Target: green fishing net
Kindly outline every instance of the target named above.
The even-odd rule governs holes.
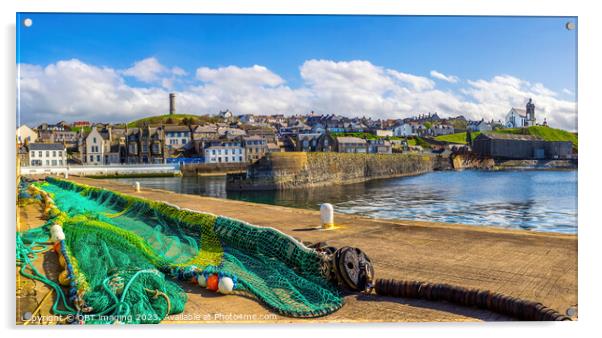
[[[341,307],[344,301],[336,289],[327,279],[323,271],[323,257],[289,236],[271,228],[259,227],[234,219],[182,209],[164,202],[147,200],[54,178],[48,178],[46,182],[34,183],[35,187],[44,191],[58,210],[53,212],[48,224],[57,223],[62,225],[65,237],[61,247],[67,262],[66,270],[70,278],[69,298],[89,323],[121,322],[128,323],[157,323],[168,315],[183,312],[187,296],[174,280],[195,280],[200,274],[206,277],[212,274],[233,279],[235,291],[252,295],[272,310],[286,316],[313,317],[329,314]]]

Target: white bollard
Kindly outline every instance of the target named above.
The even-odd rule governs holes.
[[[140,192],[140,183],[136,181],[135,184],[135,190],[136,192]]]
[[[323,203],[320,208],[320,212],[321,222],[322,228],[329,228],[334,226],[334,221],[333,206],[329,203]]]

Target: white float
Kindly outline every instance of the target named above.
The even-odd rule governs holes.
[[[234,284],[233,280],[229,277],[223,276],[225,277],[220,278],[218,285],[218,291],[223,294],[230,294],[233,290]]]
[[[65,236],[62,227],[58,224],[53,224],[50,229],[51,238],[53,242],[64,240],[65,238]]]
[[[199,285],[199,286],[204,287],[208,286],[207,285],[206,281],[206,277],[202,274],[201,274],[197,276],[197,281]]]

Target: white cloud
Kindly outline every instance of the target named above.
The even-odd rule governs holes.
[[[155,57],[150,57],[145,59],[135,62],[133,66],[120,72],[124,75],[135,78],[139,81],[150,84],[161,84],[162,87],[166,89],[172,89],[177,77],[188,75],[185,70],[177,66],[169,68],[160,63]]]
[[[451,83],[457,83],[459,80],[460,79],[456,76],[450,75],[446,75],[435,70],[431,70],[430,75],[435,78],[437,79]]]
[[[89,65],[75,59],[56,62],[45,67],[35,65],[21,64],[19,68],[20,119],[24,122],[33,121],[37,122],[65,120],[70,121],[84,119],[88,119],[96,121],[123,121],[148,113],[156,113],[167,110],[165,98],[168,94],[159,88],[134,88],[127,85],[117,70]]]
[[[227,108],[237,113],[286,114],[304,113],[312,110],[322,113],[333,113],[350,116],[369,116],[375,118],[401,118],[424,112],[437,112],[444,116],[464,115],[471,119],[502,119],[511,106],[523,107],[527,99],[532,97],[536,105],[536,118],[541,122],[545,116],[552,126],[575,130],[577,111],[576,102],[560,99],[554,92],[540,83],[535,84],[509,75],[501,75],[488,79],[468,80],[461,89],[439,90],[432,79],[378,66],[366,61],[355,60],[351,61],[309,60],[300,66],[301,86],[291,88],[282,77],[263,66],[240,67],[230,66],[217,68],[201,67],[195,71],[194,78],[174,68],[163,68],[163,72],[143,71],[135,73],[151,83],[148,89],[127,84],[124,71],[90,65],[74,59],[43,66],[24,64],[19,65],[20,109],[22,122],[35,124],[43,121],[54,122],[61,120],[73,121],[81,119],[110,122],[128,121],[142,116],[164,114],[168,109],[168,92],[174,88],[174,79],[182,79],[178,87],[178,113],[211,114]],[[137,69],[160,69],[147,60],[145,68],[138,65]]]
[[[412,74],[404,73],[389,69],[387,72],[398,80],[405,83],[410,84],[414,87],[415,90],[420,91],[428,89],[434,89],[435,85],[434,81],[425,77],[413,75]]]
[[[564,94],[571,96],[574,95],[574,92],[566,88],[562,88],[564,89],[562,90]]]
[[[133,66],[123,71],[124,75],[133,77],[140,81],[144,82],[149,83],[155,82],[159,80],[161,74],[166,72],[167,68],[160,63],[156,58],[152,57],[135,62]]]
[[[544,116],[551,126],[559,127],[571,130],[576,130],[577,126],[577,109],[576,102],[558,99],[555,92],[548,89],[539,83],[533,84],[527,81],[508,75],[500,75],[488,80],[468,81],[470,87],[463,90],[464,93],[474,100],[477,105],[483,109],[486,114],[494,118],[501,118],[498,112],[507,112],[509,107],[524,107],[528,98],[532,98],[536,106],[536,118],[542,123]]]

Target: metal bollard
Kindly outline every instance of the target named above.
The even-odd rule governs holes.
[[[136,192],[140,192],[141,188],[140,190],[140,184],[137,180],[135,183],[135,190]]]
[[[326,229],[334,226],[334,221],[333,206],[329,203],[322,203],[320,207],[320,212],[321,222],[322,228]]]

